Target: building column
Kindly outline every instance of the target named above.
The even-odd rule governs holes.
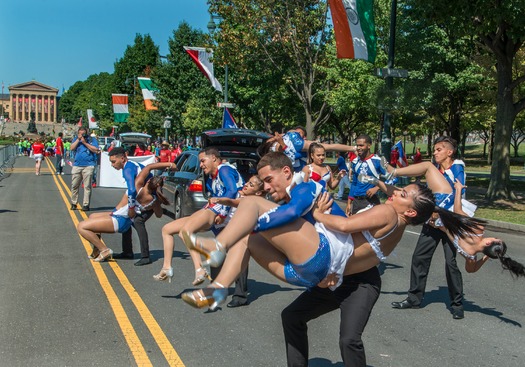
[[[15,94],[11,94],[10,92],[10,111],[9,116],[13,123],[16,119],[15,120],[14,106],[15,106],[13,102],[15,100],[16,96]]]

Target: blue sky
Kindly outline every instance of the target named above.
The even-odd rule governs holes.
[[[26,0],[22,1],[2,0],[0,26],[3,31],[0,37],[0,80],[5,84],[4,93],[8,93],[8,86],[34,80],[59,89],[61,94],[63,86],[67,89],[77,81],[84,80],[90,75],[102,72],[113,73],[113,63],[122,56],[127,46],[132,45],[136,34],[149,34],[160,49],[161,56],[168,52],[168,40],[181,22],[185,21],[193,27],[207,32],[206,26],[210,18],[205,0]]]

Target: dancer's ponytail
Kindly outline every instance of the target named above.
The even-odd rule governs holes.
[[[458,214],[436,206],[434,210],[438,213],[443,225],[452,236],[455,237],[465,238],[472,235],[476,235],[480,229],[483,229],[487,222],[484,220],[466,216]]]
[[[507,247],[504,241],[499,240],[495,240],[483,249],[483,254],[493,259],[499,259],[501,263],[502,268],[509,271],[513,277],[525,276],[525,266],[518,262],[505,255]]]

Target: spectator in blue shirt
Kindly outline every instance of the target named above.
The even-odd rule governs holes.
[[[93,174],[97,163],[97,155],[100,151],[98,142],[96,138],[89,136],[87,128],[80,127],[76,137],[74,137],[70,149],[75,155],[74,163],[72,169],[71,198],[71,210],[76,210],[77,208],[80,184],[83,182],[84,192],[82,208],[83,211],[89,211],[90,200]]]

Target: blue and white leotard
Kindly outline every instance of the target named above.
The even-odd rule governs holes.
[[[263,231],[278,227],[302,218],[315,225],[319,236],[319,247],[316,253],[306,262],[302,264],[292,264],[287,260],[285,264],[285,277],[288,283],[309,288],[315,287],[329,273],[337,272],[342,274],[346,261],[353,251],[353,246],[348,240],[349,234],[335,234],[330,231],[325,231],[321,224],[316,224],[311,211],[314,204],[319,195],[325,191],[321,185],[313,181],[299,183],[288,189],[290,201],[282,205],[276,207],[260,216],[254,230],[256,232]],[[332,210],[333,215],[345,216],[345,212],[334,203]],[[335,236],[340,236],[337,240],[331,241]],[[340,248],[345,249],[341,253]]]

